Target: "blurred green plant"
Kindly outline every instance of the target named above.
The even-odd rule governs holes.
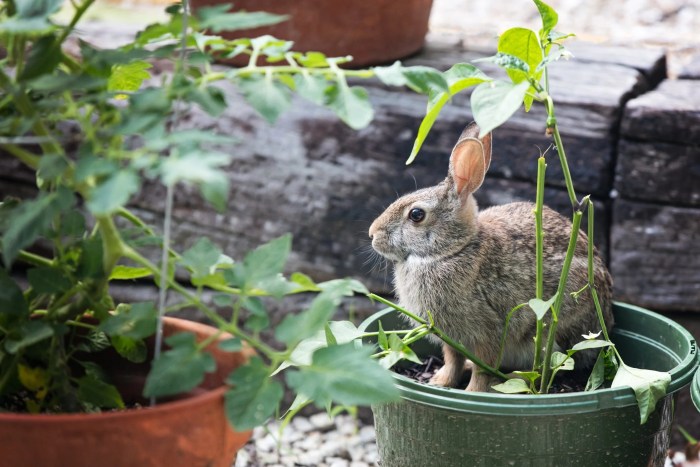
[[[221,332],[234,336],[220,345],[225,351],[235,351],[247,344],[261,356],[229,375],[225,410],[234,427],[244,431],[279,413],[284,384],[300,395],[289,414],[312,402],[333,412],[336,407],[384,402],[398,396],[387,371],[351,340],[359,334],[351,322],[328,322],[344,297],[368,292],[357,280],[341,279],[317,284],[304,274],[282,275],[292,243],[290,235],[277,238],[235,261],[206,237],[181,254],[169,248],[167,224],[162,237],[125,206],[148,183],[162,183],[169,191],[179,184],[195,186],[214,208],[223,212],[229,201],[229,181],[222,168],[234,164],[235,141],[228,135],[177,127],[183,107],[194,106],[217,118],[230,105],[218,82],[230,82],[265,119],[273,123],[293,103],[294,94],[329,109],[352,128],[363,128],[374,116],[366,90],[348,83],[348,79],[374,77],[374,70],[347,70],[340,67],[351,57],[331,58],[317,52],[294,52],[292,43],[269,36],[228,41],[214,33],[250,28],[284,21],[284,17],[260,12],[230,11],[230,5],[201,8],[193,15],[180,4],[167,8],[168,21],[147,26],[131,43],[112,49],[100,49],[70,36],[94,0],[72,0],[73,15],[67,25],[59,25],[53,19],[63,0],[13,0],[0,6],[0,45],[5,52],[0,62],[0,149],[34,171],[38,193],[33,199],[6,198],[0,205],[0,228],[3,267],[0,271],[0,404],[4,409],[34,412],[65,412],[123,408],[125,403],[105,372],[91,361],[90,354],[111,346],[124,358],[138,363],[147,358],[145,339],[157,332],[159,312],[153,302],[116,304],[109,293],[109,282],[150,278],[180,298],[165,311],[198,308]],[[178,335],[166,340],[169,348],[154,362],[143,393],[147,397],[161,397],[192,390],[216,364],[204,349],[211,341],[196,343],[191,335]],[[276,299],[303,292],[317,294],[307,309],[287,316],[272,331],[279,346],[274,347],[261,340],[260,333],[271,328],[264,296]],[[393,67],[392,76],[423,92],[450,91],[442,75],[433,69]],[[214,68],[213,61],[248,55],[248,65],[241,68]],[[26,268],[26,282],[16,282],[10,271],[19,262]],[[152,263],[147,252],[155,246],[163,248],[163,265]],[[155,65],[167,69],[170,62],[174,71],[151,75]],[[65,45],[71,39],[80,51],[74,56]],[[166,200],[166,220],[170,221],[171,195]],[[226,320],[219,312],[228,309],[232,318]],[[277,66],[259,66],[260,59]],[[234,151],[217,150],[222,144]]]

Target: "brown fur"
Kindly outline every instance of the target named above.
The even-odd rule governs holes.
[[[516,305],[535,297],[535,221],[532,203],[521,202],[492,207],[479,212],[472,194],[481,184],[490,161],[491,135],[477,140],[478,128],[473,124],[466,128],[453,151],[447,178],[439,185],[414,192],[397,200],[372,223],[369,232],[374,249],[395,264],[394,285],[402,306],[425,317],[428,310],[433,314],[437,326],[489,364],[495,365],[506,315]],[[582,340],[581,334],[599,331],[600,327],[590,293],[584,292],[576,303],[570,294],[587,284],[587,236],[580,232],[566,288],[566,295],[560,312],[556,343],[558,350],[565,350]],[[570,221],[547,207],[543,210],[544,230],[544,300],[550,298],[556,291],[572,227]],[[535,315],[526,307],[514,314],[510,324],[502,368],[526,370],[531,366],[534,354]],[[611,297],[612,279],[597,253],[594,262],[595,283],[608,328],[612,327]],[[449,347],[444,345],[445,365],[430,382],[444,386],[455,386],[461,377],[465,359]],[[492,383],[488,376],[474,370],[467,391],[487,391]],[[591,367],[597,355],[596,351],[584,351],[574,356],[577,368]],[[408,213],[417,206],[426,212],[425,219],[418,224],[408,220]]]

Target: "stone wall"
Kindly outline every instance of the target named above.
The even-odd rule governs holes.
[[[233,102],[221,117],[213,119],[194,109],[186,117],[186,124],[238,137],[239,143],[227,149],[236,155],[227,172],[233,185],[228,213],[221,215],[208,208],[195,191],[185,187],[176,191],[174,241],[184,249],[202,235],[209,236],[235,258],[265,241],[290,231],[295,235],[290,267],[322,280],[343,276],[356,276],[377,292],[391,292],[390,272],[373,262],[366,230],[373,219],[399,195],[444,179],[450,150],[462,129],[471,119],[467,96],[459,95],[444,110],[414,165],[404,166],[425,109],[425,97],[370,81],[367,86],[377,115],[371,126],[358,132],[349,129],[329,112],[300,101],[274,125],[268,125],[227,86],[222,86]],[[655,51],[573,44],[575,60],[554,64],[550,82],[578,196],[591,194],[596,203],[596,243],[607,259],[614,275],[616,298],[660,310],[700,310],[700,115],[700,80],[666,80],[665,55]],[[536,157],[552,143],[544,134],[544,110],[536,105],[528,115],[521,111],[494,133],[494,154],[488,178],[476,196],[482,207],[518,200],[534,200]],[[406,63],[433,66],[440,69],[488,55],[490,51],[467,51],[456,45],[432,44]],[[546,203],[568,217],[572,214],[555,151],[548,151]],[[0,194],[24,192],[32,182],[11,158],[0,157]],[[153,186],[131,204],[134,209],[157,224],[161,216],[163,188]],[[501,71],[485,65],[487,74],[498,77]]]

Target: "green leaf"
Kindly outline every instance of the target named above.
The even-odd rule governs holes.
[[[512,372],[519,377],[523,378],[528,382],[532,384],[534,384],[541,376],[541,374],[537,371],[516,371]]]
[[[68,189],[41,195],[34,200],[26,201],[12,210],[7,222],[8,227],[2,238],[2,243],[5,266],[12,264],[19,250],[33,243],[51,224],[57,214],[66,211],[74,205],[75,201],[74,195]]]
[[[449,92],[443,92],[430,96],[425,116],[421,123],[410,155],[406,163],[409,164],[413,162],[429,133],[434,123],[444,106],[449,100],[451,95],[454,95],[472,86],[492,80],[471,64],[461,64],[455,65],[443,74],[449,85]]]
[[[498,65],[505,68],[508,75],[515,84],[519,83],[534,75],[535,70],[544,57],[541,46],[536,34],[531,30],[524,28],[511,28],[505,32],[499,37],[498,48],[499,56],[503,57],[503,63]],[[515,63],[519,60],[519,64]]]
[[[491,62],[506,70],[520,71],[526,76],[530,74],[530,66],[523,60],[511,54],[500,52],[493,56],[475,60],[473,62]]]
[[[88,196],[87,206],[94,215],[105,215],[110,214],[127,204],[132,195],[136,193],[140,187],[140,181],[138,175],[131,171],[127,170],[121,170],[110,177],[92,189]]]
[[[131,267],[123,265],[116,265],[112,271],[109,278],[111,280],[130,280],[142,278],[151,276],[152,272],[147,268],[135,267]]]
[[[40,267],[27,270],[27,278],[33,290],[38,294],[54,294],[66,291],[72,286],[71,280],[67,277],[65,272],[57,268],[49,267]]]
[[[225,93],[219,88],[214,86],[208,86],[203,88],[195,86],[190,89],[186,94],[186,98],[198,104],[200,108],[210,115],[215,117],[221,115],[227,106]]]
[[[0,22],[0,33],[21,34],[35,34],[45,32],[53,28],[52,24],[48,20],[51,15],[59,10],[64,0],[15,0],[14,5],[16,10],[15,15],[4,21]]]
[[[407,80],[403,73],[404,68],[400,61],[395,61],[391,66],[385,67],[374,67],[372,70],[377,78],[385,84],[392,86],[403,86],[407,84]]]
[[[318,286],[322,291],[333,295],[334,297],[353,296],[355,293],[365,295],[369,294],[368,289],[360,282],[358,280],[345,278],[347,279],[335,279],[318,284]]]
[[[238,82],[238,86],[246,101],[266,119],[270,123],[274,123],[281,114],[288,109],[291,104],[291,92],[288,87],[276,81],[271,77],[265,77],[257,75],[241,78]]]
[[[670,373],[630,367],[622,363],[619,368],[615,377],[611,385],[611,388],[623,387],[628,386],[632,388],[635,394],[639,408],[640,414],[640,424],[644,424],[648,419],[655,407],[657,402],[665,396],[668,387],[671,381]]]
[[[527,382],[522,379],[518,378],[509,379],[503,383],[492,386],[492,389],[499,392],[507,394],[530,393],[531,391],[529,386]]]
[[[317,292],[321,290],[315,282],[308,276],[302,273],[296,272],[290,276],[291,283],[292,282],[298,286],[294,291],[297,292],[305,292],[307,291],[312,292]]]
[[[311,364],[312,360],[312,356],[316,350],[327,346],[327,339],[324,331],[317,331],[314,335],[301,341],[293,350],[288,360],[283,363],[274,371],[273,375],[278,373],[291,366],[307,366]],[[351,342],[361,336],[362,334],[353,323],[346,321],[333,321],[328,324],[336,340],[336,344],[343,344]]]
[[[147,70],[153,66],[149,63],[144,61],[135,61],[127,64],[119,64],[114,66],[107,83],[107,90],[115,92],[123,91],[124,92],[131,92],[139,90],[143,82],[151,77],[150,73]]]
[[[42,341],[51,337],[54,335],[54,329],[47,323],[38,320],[35,320],[24,323],[20,329],[20,338],[7,338],[5,341],[5,350],[11,354],[15,354],[20,350]]]
[[[14,316],[24,316],[28,315],[28,306],[21,289],[4,268],[0,268],[0,323],[6,322],[7,317]]]
[[[541,321],[549,310],[555,301],[558,294],[556,294],[546,301],[546,302],[542,300],[537,298],[529,300],[528,305],[533,311],[536,315],[538,321]]]
[[[614,345],[612,342],[604,340],[594,339],[588,339],[590,340],[585,340],[578,343],[573,346],[571,350],[576,351],[598,348],[606,347]]]
[[[65,172],[69,165],[66,159],[63,155],[55,154],[49,154],[41,157],[37,173],[37,176],[43,180],[50,182],[55,180]]]
[[[421,93],[426,94],[449,93],[450,91],[448,83],[442,73],[432,68],[424,66],[413,66],[403,69],[403,75],[406,80],[406,84],[415,91]]]
[[[554,370],[573,370],[575,365],[574,359],[570,356],[566,354],[559,352],[553,352],[551,358],[551,368]]]
[[[21,74],[18,78],[18,81],[24,81],[33,79],[45,74],[53,72],[61,61],[63,55],[60,47],[57,46],[56,39],[53,35],[48,35],[41,38],[33,44],[26,61],[25,66]]]
[[[307,396],[314,401],[317,406],[322,407],[333,402],[343,405],[367,405],[390,401],[398,399],[398,391],[393,384],[391,373],[383,368],[375,361],[370,358],[373,351],[370,347],[356,348],[353,342],[319,349],[313,355],[312,364],[297,371],[289,372],[286,377],[288,385],[297,392]]]
[[[108,336],[103,332],[94,330],[90,330],[76,346],[77,349],[89,353],[98,352],[110,347],[112,345]]]
[[[236,352],[240,351],[243,347],[242,342],[240,338],[228,338],[230,339],[223,340],[219,342],[218,347],[221,350],[227,352]]]
[[[395,365],[398,362],[405,359],[421,365],[423,363],[414,352],[395,334],[391,334],[388,339],[388,343],[390,352],[386,356],[379,360],[379,364],[384,368],[389,369]]]
[[[224,4],[210,7],[202,7],[197,9],[197,15],[200,19],[199,26],[202,29],[207,29],[215,33],[219,33],[223,31],[233,31],[273,25],[285,21],[289,18],[287,15],[280,15],[259,11],[254,12],[240,11],[229,13],[232,4]]]
[[[268,280],[276,278],[283,270],[287,260],[291,248],[292,238],[290,234],[286,234],[263,245],[246,254],[242,264],[238,264],[234,271],[236,281],[236,285],[246,288],[253,288]]]
[[[334,111],[340,119],[353,129],[358,130],[367,126],[373,118],[374,112],[368,98],[368,93],[364,88],[358,87],[350,87],[344,83],[340,83],[329,87],[326,90],[327,107]]]
[[[605,359],[601,350],[598,356],[594,365],[592,369],[584,390],[587,391],[593,391],[601,387],[605,380]]]
[[[513,84],[500,81],[496,81],[491,83],[484,83],[478,86],[474,91],[471,97],[471,105],[474,117],[481,130],[479,137],[482,137],[508,120],[519,108],[530,85],[525,81],[517,84]]]
[[[279,341],[291,346],[312,335],[324,326],[325,322],[333,315],[338,304],[339,300],[326,294],[321,293],[313,300],[309,309],[302,312],[297,315],[287,315],[277,327],[275,331],[275,338]]]
[[[325,323],[324,327],[324,331],[326,339],[327,346],[337,345],[338,343],[336,338],[331,329],[329,325],[329,323]]]
[[[98,279],[103,277],[104,273],[103,262],[103,247],[100,234],[96,236],[87,238],[80,242],[81,254],[76,275],[80,279]]]
[[[558,15],[556,11],[551,7],[540,0],[533,0],[539,11],[542,21],[543,26],[540,32],[540,37],[543,42],[547,38],[549,34],[558,23]]]
[[[106,383],[93,376],[88,375],[83,377],[78,380],[78,398],[82,401],[103,409],[124,409],[125,405],[119,392],[115,386]]]
[[[154,334],[156,330],[157,318],[158,313],[152,302],[143,302],[141,303],[135,303],[128,306],[122,306],[118,307],[119,313],[109,317],[99,325],[98,330],[102,331],[111,336],[122,336],[137,340],[146,338]]]
[[[196,244],[182,254],[182,264],[190,270],[193,278],[197,279],[202,278],[214,273],[217,266],[222,255],[222,251],[218,246],[213,243],[206,237],[201,237]]]
[[[322,291],[312,302],[310,308],[296,315],[287,315],[278,326],[275,332],[275,338],[279,341],[291,346],[296,343],[312,335],[317,331],[323,328],[325,322],[332,316],[344,296],[352,296],[355,292],[364,294],[368,293],[367,289],[358,281],[350,279],[340,279],[318,284]]]
[[[416,92],[425,94],[450,93],[448,82],[443,74],[434,68],[422,66],[403,67],[399,61],[397,61],[389,67],[375,67],[372,69],[377,77],[385,84],[393,86],[408,86]]]
[[[172,348],[162,354],[159,359],[154,361],[150,372],[147,378],[143,393],[144,397],[173,395],[186,392],[198,386],[204,379],[204,374],[216,370],[216,363],[211,354],[198,350],[194,334],[187,333],[179,333],[165,340]]]
[[[326,98],[326,90],[329,86],[328,82],[324,77],[315,75],[299,73],[295,76],[294,80],[296,91],[300,96],[318,105],[324,105]]]
[[[230,163],[232,155],[216,152],[206,152],[199,150],[193,150],[183,154],[169,157],[162,163],[161,174],[164,184],[169,185],[182,181],[199,185],[205,199],[221,212],[225,209],[229,193],[229,180],[223,168]]]
[[[382,326],[381,321],[379,321],[378,324],[378,337],[377,342],[379,346],[382,350],[387,350],[389,349],[389,345],[387,336]]]
[[[146,361],[147,355],[147,349],[145,343],[139,339],[133,339],[125,336],[115,335],[110,338],[113,347],[121,356],[134,363],[142,363]]]
[[[225,412],[230,423],[238,432],[251,429],[262,424],[276,412],[284,392],[281,384],[270,377],[269,370],[259,357],[253,357],[247,364],[237,369],[228,377],[227,383],[234,386],[225,393]]]
[[[514,68],[506,68],[506,71],[513,83],[517,84],[532,78],[537,82],[539,82],[544,71],[537,66],[542,62],[544,55],[539,40],[534,32],[528,29],[522,28],[512,28],[499,37],[498,52],[516,57],[528,65],[527,70],[522,70]],[[529,93],[523,97],[526,112],[528,112],[533,101],[531,94],[536,92],[533,86],[528,88]]]

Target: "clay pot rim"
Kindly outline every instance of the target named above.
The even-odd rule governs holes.
[[[80,421],[87,421],[97,418],[109,419],[123,417],[121,418],[147,416],[163,412],[184,410],[191,409],[196,410],[196,408],[205,405],[213,399],[221,398],[227,389],[226,385],[212,390],[208,390],[204,393],[186,397],[180,400],[166,402],[158,404],[154,407],[147,406],[140,408],[129,408],[120,410],[105,412],[81,413],[32,414],[7,412],[0,413],[0,420],[7,420],[20,423],[33,423],[37,422],[48,423],[60,423]]]
[[[225,384],[220,387],[208,390],[204,388],[203,393],[187,396],[182,399],[160,403],[153,407],[149,406],[138,408],[129,408],[121,410],[86,413],[49,413],[35,414],[8,412],[0,412],[0,420],[18,423],[54,423],[77,422],[83,421],[88,422],[98,418],[106,419],[136,417],[146,417],[156,414],[170,411],[193,410],[223,396],[228,388]],[[173,326],[179,331],[186,332],[203,333],[207,334],[209,330],[216,329],[202,323],[184,319],[171,317],[165,317],[165,326]],[[230,338],[230,334],[224,333],[218,340]],[[240,352],[246,352],[245,348]]]

